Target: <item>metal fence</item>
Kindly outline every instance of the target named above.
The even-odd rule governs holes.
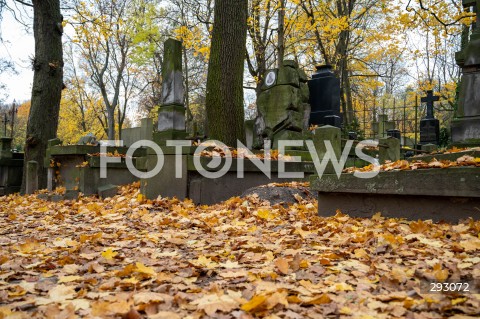
[[[416,146],[420,140],[420,120],[426,116],[426,107],[420,103],[420,97],[415,95],[415,98],[403,99],[391,98],[393,99],[367,100],[356,101],[356,106],[354,112],[358,125],[355,130],[363,139],[372,139],[376,138],[373,123],[378,121],[378,115],[383,114],[388,115],[388,120],[384,121],[394,122],[394,128],[400,131],[402,137],[407,137],[411,139],[413,144]],[[448,126],[454,114],[454,109],[435,108],[435,117],[439,119],[441,126]]]

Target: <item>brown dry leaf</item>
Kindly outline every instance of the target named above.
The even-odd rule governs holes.
[[[208,316],[212,316],[218,311],[225,312],[229,312],[236,308],[241,304],[228,295],[222,295],[220,296],[216,294],[208,294],[192,302],[193,305],[196,305],[198,309],[205,311]]]
[[[139,183],[121,187],[113,198],[81,197],[75,202],[49,202],[30,196],[8,195],[0,198],[0,318],[48,318],[70,317],[89,318],[177,318],[205,316],[248,319],[254,317],[284,318],[332,317],[373,318],[393,317],[430,318],[458,316],[477,317],[480,301],[477,294],[427,294],[421,284],[426,281],[461,280],[480,277],[479,239],[480,221],[473,219],[456,224],[404,220],[384,217],[380,213],[368,218],[353,218],[340,213],[331,217],[318,217],[317,202],[308,198],[299,203],[271,206],[257,196],[237,197],[215,205],[195,205],[192,201],[173,198],[139,199]],[[401,161],[384,165],[393,171],[412,168],[429,169],[427,162],[408,163]],[[273,183],[268,187],[309,187],[298,183]],[[466,166],[472,159],[460,162],[440,162],[445,166]],[[219,154],[223,150],[211,149]]]
[[[464,248],[465,250],[465,251],[469,252],[473,251],[480,250],[480,238],[477,238],[470,236],[470,238],[469,238],[460,242],[460,246]]]
[[[306,305],[316,305],[327,304],[331,302],[332,301],[328,294],[322,294],[320,295],[315,297],[305,302]]]
[[[277,268],[282,274],[287,275],[289,271],[289,262],[284,258],[277,258],[274,263],[274,264]]]

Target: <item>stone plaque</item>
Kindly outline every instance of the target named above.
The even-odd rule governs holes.
[[[265,81],[266,86],[269,87],[275,84],[276,82],[277,75],[275,71],[273,70],[271,71],[269,71],[266,76]]]

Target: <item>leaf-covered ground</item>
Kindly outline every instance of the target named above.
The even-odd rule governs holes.
[[[203,317],[230,318],[270,317],[275,318],[474,318],[480,313],[480,292],[444,294],[428,292],[428,281],[470,282],[473,291],[474,281],[480,279],[480,222],[469,221],[456,225],[386,219],[377,214],[372,219],[354,219],[340,214],[330,218],[316,217],[316,202],[299,202],[286,207],[279,205],[272,207],[255,197],[235,198],[215,206],[195,206],[191,202],[166,199],[145,202],[135,186],[122,188],[122,193],[111,199],[84,198],[75,202],[46,202],[31,196],[9,196],[0,198],[0,318],[199,318]]]

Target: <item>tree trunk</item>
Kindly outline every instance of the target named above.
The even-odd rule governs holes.
[[[27,132],[25,150],[24,176],[21,189],[23,194],[26,186],[26,165],[28,161],[37,161],[39,169],[39,188],[45,188],[47,184],[47,171],[43,164],[45,158],[48,139],[55,138],[58,125],[61,94],[63,83],[63,74],[62,23],[63,18],[60,12],[60,5],[59,0],[33,0],[34,19],[33,24],[35,44],[35,56],[33,61],[34,75],[32,90],[31,107],[27,127]]]
[[[283,66],[283,61],[285,53],[285,0],[280,0],[280,6],[278,14],[278,48],[277,67],[280,68]]]
[[[211,52],[208,70],[206,101],[207,118],[209,138],[219,140],[230,146],[235,146],[237,140],[245,142],[243,96],[243,78],[246,47],[248,0],[216,0],[214,14],[214,25],[212,33]]]
[[[115,110],[111,108],[108,108],[107,111],[107,117],[108,133],[107,133],[109,141],[110,140],[115,140]]]

